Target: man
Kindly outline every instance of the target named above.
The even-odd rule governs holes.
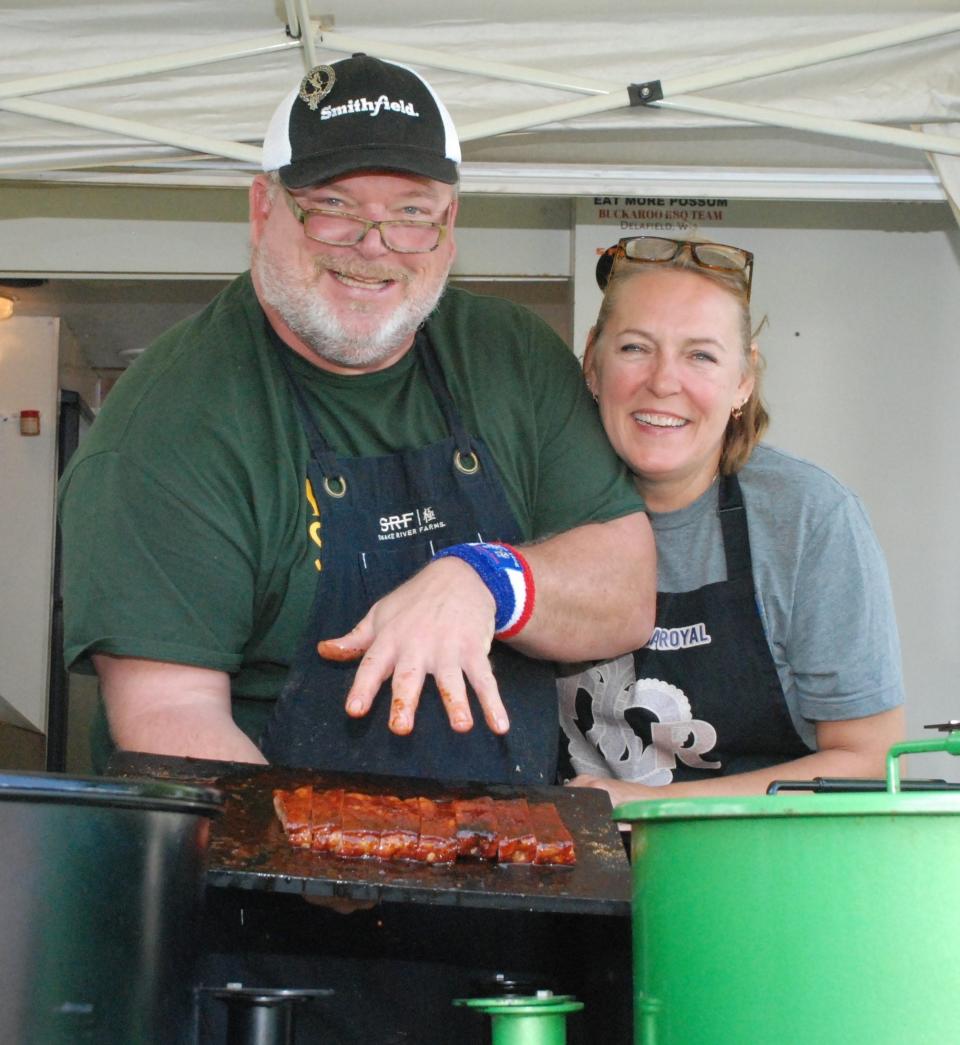
[[[537,319],[517,307],[444,288],[454,255],[459,149],[449,115],[423,79],[404,67],[357,55],[313,70],[278,108],[264,141],[264,171],[250,187],[252,267],[200,314],[163,335],[114,389],[64,479],[62,493],[67,661],[97,669],[114,742],[125,749],[205,758],[506,781],[552,782],[557,738],[556,699],[550,661],[611,657],[642,645],[653,627],[655,574],[652,538],[641,504],[606,441],[569,351]],[[486,722],[474,726],[468,686]]]

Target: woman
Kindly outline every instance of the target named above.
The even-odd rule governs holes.
[[[763,794],[772,780],[883,776],[885,752],[903,736],[903,694],[898,641],[885,562],[859,499],[819,467],[759,443],[769,419],[760,397],[761,356],[753,339],[749,303],[753,256],[737,247],[642,236],[622,240],[599,259],[597,276],[605,297],[587,345],[583,368],[611,443],[635,475],[653,524],[658,554],[657,626],[648,646],[613,661],[572,670],[560,682],[561,718],[569,744],[569,784],[607,789],[614,805],[646,797]]]

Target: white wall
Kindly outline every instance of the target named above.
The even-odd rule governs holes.
[[[960,487],[956,482],[957,393],[960,389],[960,268],[957,233],[793,231],[788,249],[758,288],[771,325],[763,337],[769,361],[768,397],[773,418],[770,440],[826,465],[862,495],[888,558],[903,649],[910,737],[933,736],[922,726],[959,717],[960,621]],[[757,252],[771,253],[785,242],[771,230],[759,230],[750,236]],[[956,759],[937,757],[938,773],[960,780]],[[914,759],[910,771],[923,775],[928,760]]]
[[[946,223],[932,221],[922,205],[874,213],[876,228],[829,227],[824,220],[832,209],[837,225],[855,224],[842,208],[782,209],[780,227],[772,227],[770,205],[732,204],[721,221],[699,225],[696,237],[742,245],[756,254],[753,300],[755,320],[769,318],[758,340],[769,364],[764,389],[773,420],[767,441],[824,465],[862,496],[888,559],[903,650],[909,737],[933,739],[923,725],[960,717],[960,529],[960,484],[956,483],[957,400],[960,389],[960,233]],[[601,297],[592,279],[597,247],[639,231],[597,221],[598,208],[590,201],[581,202],[573,250],[576,284],[575,338],[580,349]],[[960,781],[960,764],[948,755],[912,759],[910,775],[939,775]],[[798,224],[812,227],[787,227],[791,212]]]
[[[16,317],[0,323],[0,721],[44,732],[46,724],[53,554],[55,529],[56,443],[58,392],[59,320]],[[21,409],[39,409],[41,416],[41,433],[37,436],[21,436],[18,415]]]

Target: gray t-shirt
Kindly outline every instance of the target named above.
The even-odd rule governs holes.
[[[756,593],[763,624],[791,716],[802,739],[815,750],[815,722],[860,718],[894,708],[904,701],[899,644],[889,580],[884,558],[860,499],[832,476],[816,465],[761,444],[738,475],[746,507]],[[718,509],[718,485],[716,481],[704,495],[687,507],[672,513],[650,513],[657,548],[659,591],[684,593],[727,578]],[[570,701],[576,690],[577,676],[561,680],[561,717],[578,751],[583,752],[583,740],[569,726]],[[589,684],[594,699],[624,701],[625,693],[598,694],[596,669]],[[612,662],[603,677],[621,678],[625,664],[615,670]],[[596,771],[597,767],[574,758],[578,772]]]

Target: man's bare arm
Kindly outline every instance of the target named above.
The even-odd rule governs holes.
[[[645,513],[637,513],[605,523],[585,525],[522,549],[536,581],[536,606],[528,625],[508,644],[533,657],[571,662],[609,659],[644,646],[654,628],[656,601],[656,567],[654,541],[650,523]]]
[[[267,762],[258,748],[235,723],[231,714],[229,676],[224,672],[198,667],[130,657],[95,654],[92,659],[100,681],[112,736],[119,749],[186,757],[257,763]]]
[[[393,676],[390,729],[400,735],[411,732],[424,678],[434,676],[454,731],[467,731],[474,725],[465,684],[472,686],[490,729],[501,734],[510,727],[487,657],[493,640],[495,604],[491,593],[472,567],[457,558],[437,560],[378,602],[349,634],[318,643],[320,655],[341,659],[363,656],[347,700],[347,712],[357,718],[367,713],[382,683]],[[654,541],[648,519],[642,512],[604,523],[585,525],[522,549],[530,565],[536,588],[536,602],[530,622],[509,644],[529,655],[545,659],[569,660],[608,659],[644,645],[652,631],[655,616],[656,580]]]

